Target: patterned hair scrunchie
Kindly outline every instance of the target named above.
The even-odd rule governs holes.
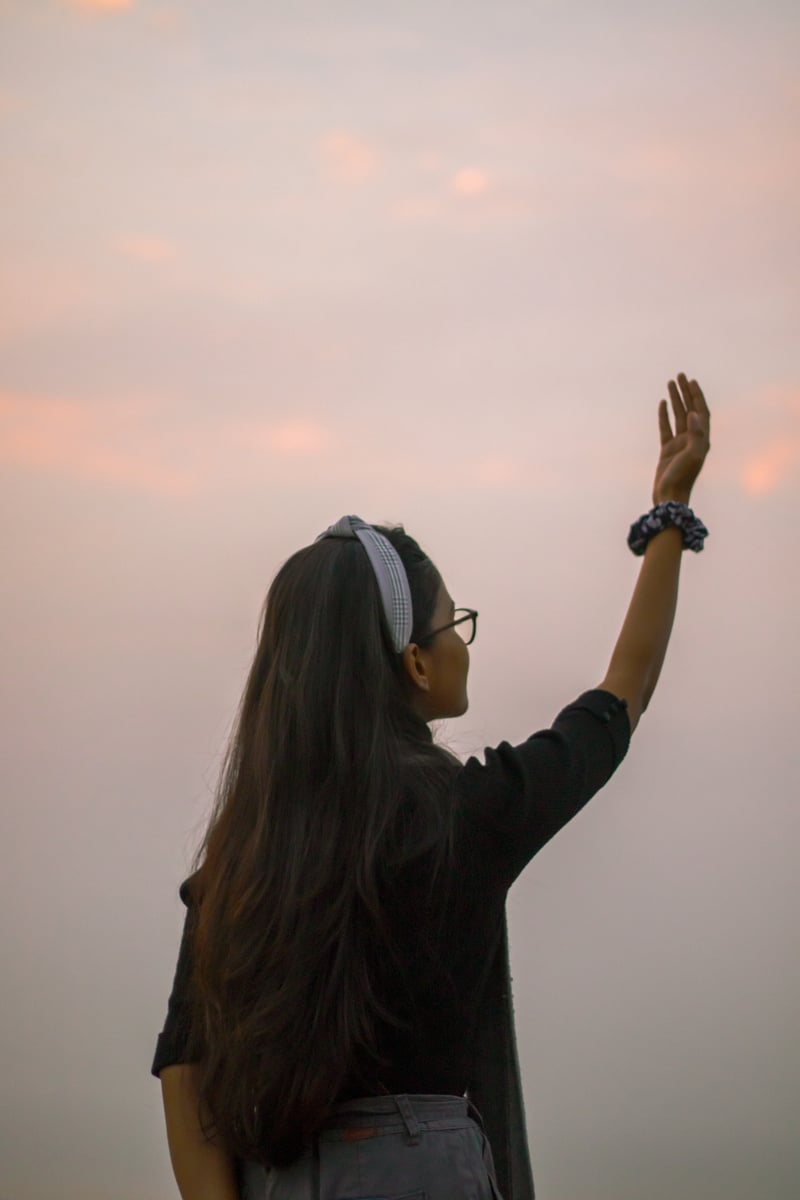
[[[696,552],[702,551],[704,539],[710,533],[688,505],[673,501],[667,501],[656,506],[631,526],[627,541],[630,549],[637,556],[643,555],[650,539],[668,527],[675,526],[681,529],[683,534],[683,549],[690,549]]]

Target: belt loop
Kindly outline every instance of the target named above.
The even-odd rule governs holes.
[[[486,1133],[485,1126],[481,1113],[468,1097],[467,1099],[468,1114],[473,1116],[473,1120],[475,1120],[484,1134]]]
[[[407,1145],[415,1145],[419,1143],[421,1134],[421,1128],[418,1122],[407,1094],[394,1095],[395,1101],[406,1128],[407,1133],[406,1138]]]

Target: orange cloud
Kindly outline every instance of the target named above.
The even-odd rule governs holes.
[[[356,183],[364,182],[375,174],[379,163],[378,153],[369,143],[346,131],[338,130],[330,133],[321,141],[321,149],[324,160],[332,176],[337,179],[345,182]]]
[[[231,430],[231,439],[238,445],[245,445],[250,449],[261,452],[263,451],[283,457],[299,457],[318,456],[331,446],[332,440],[330,432],[317,422],[301,421],[272,424],[248,424],[235,427]]]
[[[760,444],[754,451],[745,446],[738,470],[738,479],[744,491],[752,497],[762,496],[791,485],[796,478],[800,461],[800,392],[796,386],[780,383],[764,385],[748,404],[748,413],[757,412],[761,436]]]
[[[157,438],[142,431],[131,406],[101,411],[71,400],[33,398],[0,393],[0,460],[15,466],[132,487],[141,490],[180,496],[191,490],[192,479],[184,472],[176,471],[165,462]]]
[[[489,187],[489,177],[483,170],[473,167],[468,167],[457,172],[451,182],[452,190],[458,194],[470,196],[481,194],[487,191]]]
[[[745,491],[752,496],[764,495],[774,491],[786,483],[800,464],[800,437],[785,437],[774,439],[753,456],[747,460],[742,470],[741,481]]]
[[[485,170],[473,166],[461,169],[447,179],[443,186],[437,182],[426,190],[399,197],[386,209],[390,218],[401,223],[410,224],[424,223],[439,220],[451,220],[454,216],[453,196],[470,197],[489,194],[494,195],[491,178]],[[430,175],[442,171],[442,156],[427,152],[417,160],[420,170]],[[459,204],[462,212],[467,211]],[[485,206],[481,205],[482,212]]]
[[[24,469],[173,496],[185,496],[212,484],[240,482],[247,486],[262,480],[265,459],[274,473],[282,468],[293,478],[306,462],[315,473],[340,470],[336,439],[326,427],[314,420],[196,422],[170,418],[170,401],[160,397],[124,399],[117,397],[104,405],[70,398],[29,396],[0,392],[0,461]]]
[[[150,263],[161,263],[172,260],[176,257],[177,251],[173,243],[165,239],[144,235],[134,235],[120,239],[117,244],[119,250],[124,256],[134,260]]]
[[[185,15],[176,7],[168,6],[149,14],[148,22],[151,27],[163,33],[170,34],[180,32],[185,26]]]
[[[135,0],[62,0],[67,6],[76,9],[87,11],[120,11],[134,7]]]

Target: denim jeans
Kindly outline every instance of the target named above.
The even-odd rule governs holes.
[[[242,1200],[503,1200],[498,1189],[491,1149],[479,1113],[464,1096],[414,1094],[360,1098],[338,1104],[325,1126],[306,1147],[301,1157],[288,1167],[267,1169],[254,1162],[241,1162]]]

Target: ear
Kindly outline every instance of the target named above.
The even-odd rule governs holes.
[[[402,656],[405,669],[413,684],[422,691],[426,692],[430,691],[430,679],[425,662],[424,653],[416,643],[411,643],[405,649]]]

